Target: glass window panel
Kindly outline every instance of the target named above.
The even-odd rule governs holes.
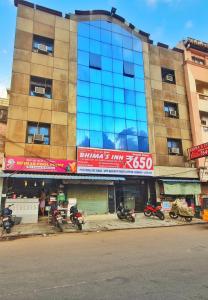
[[[89,59],[89,65],[91,68],[100,69],[101,69],[101,56],[97,54],[91,53],[90,52]]]
[[[89,39],[84,37],[78,36],[78,48],[79,50],[83,50],[87,52],[88,52],[90,48],[89,46],[90,42],[89,44]]]
[[[133,47],[133,41],[131,37],[124,36],[123,39],[123,47],[125,48],[132,49]]]
[[[112,57],[112,46],[109,44],[107,44],[101,43],[101,52],[103,56]]]
[[[115,102],[124,103],[124,90],[119,88],[114,88],[114,100]]]
[[[134,78],[129,77],[125,76],[124,77],[124,85],[125,89],[134,90],[135,83]]]
[[[144,66],[136,65],[134,66],[135,76],[135,77],[140,78],[142,78],[143,80],[144,76],[144,72],[143,67]]]
[[[113,60],[113,72],[123,74],[123,62],[119,60]]]
[[[111,44],[112,38],[112,33],[109,31],[102,29],[101,30],[101,40],[102,42]]]
[[[114,106],[114,112],[116,117],[121,118],[125,118],[125,105],[120,103],[115,103]]]
[[[38,132],[37,126],[29,125],[28,128],[28,132],[29,134],[33,134],[33,135]]]
[[[135,90],[140,92],[144,92],[145,91],[144,80],[142,79],[135,78]]]
[[[137,122],[132,120],[126,120],[126,133],[129,135],[137,135]]]
[[[112,30],[113,32],[122,33],[122,27],[121,26],[114,23],[112,23]]]
[[[84,37],[88,37],[89,39],[89,25],[81,22],[79,22],[78,25],[78,34]]]
[[[115,135],[112,133],[103,133],[103,145],[104,149],[115,149]]]
[[[134,63],[139,65],[143,65],[143,54],[138,52],[133,51],[135,52],[133,53],[134,57]]]
[[[122,47],[122,36],[121,35],[116,33],[112,33],[112,44],[116,46]]]
[[[89,113],[89,98],[83,97],[78,96],[77,99],[77,110],[78,112]]]
[[[102,83],[105,85],[113,86],[111,85],[113,85],[113,81],[112,72],[102,71]]]
[[[90,91],[89,87],[89,83],[84,81],[78,81],[77,84],[77,93],[80,97],[81,96],[89,97]]]
[[[115,133],[121,133],[125,134],[126,130],[126,126],[125,119],[115,118]]]
[[[146,106],[146,100],[145,93],[137,92],[136,93],[136,105],[139,106]]]
[[[102,98],[106,100],[113,101],[113,88],[109,86],[102,85]]]
[[[88,52],[80,51],[79,49],[78,54],[78,63],[82,65],[89,66],[89,54]]]
[[[78,79],[86,81],[89,81],[89,68],[85,66],[81,65],[78,65]]]
[[[134,151],[138,151],[138,138],[137,136],[127,135],[127,146],[128,150]]]
[[[89,114],[82,113],[78,113],[77,116],[77,128],[80,129],[84,129],[89,130]]]
[[[90,81],[96,83],[101,83],[101,71],[99,70],[94,69],[90,68]]]
[[[144,152],[149,152],[148,138],[146,137],[138,137],[139,151]]]
[[[125,49],[124,47],[123,52],[123,59],[126,61],[134,63],[133,62],[133,51],[132,51],[128,49]]]
[[[92,131],[90,131],[90,147],[95,148],[103,148],[103,137],[102,132]]]
[[[130,33],[125,29],[121,27],[121,34],[126,35],[124,36],[131,37],[132,39],[132,34]]]
[[[114,118],[112,117],[103,117],[103,131],[106,132],[110,132],[114,133]]]
[[[97,28],[91,27],[90,34],[90,38],[95,40],[100,41],[101,37],[101,33],[100,28]]]
[[[141,107],[137,106],[136,108],[137,112],[137,119],[143,121],[147,121],[147,117],[146,108],[145,107]]]
[[[113,76],[113,80],[115,88],[116,87],[123,88],[124,84],[123,80],[123,76],[119,74],[114,73]]]
[[[128,104],[135,105],[136,100],[135,97],[135,91],[126,89],[124,91],[125,103]]]
[[[102,117],[100,116],[94,115],[90,115],[90,130],[102,131]]]
[[[88,147],[90,146],[89,139],[89,131],[83,130],[77,130],[77,146],[84,147]]]
[[[39,133],[43,135],[48,136],[49,134],[49,128],[48,127],[40,126],[39,129]]]
[[[90,83],[90,97],[92,98],[96,98],[101,99],[102,95],[101,90],[101,86],[100,84]]]
[[[126,105],[126,119],[135,120],[136,120],[136,110],[135,106],[131,105]]]
[[[148,135],[148,131],[147,122],[142,122],[138,121],[137,124],[138,131],[138,135],[141,136],[147,137]]]
[[[108,116],[114,116],[114,109],[113,102],[103,101],[102,105],[103,104],[102,112],[103,110],[103,115]]]
[[[102,114],[102,104],[100,99],[90,99],[90,113],[100,115]]]
[[[123,64],[123,72],[125,76],[134,77],[134,64],[129,62],[124,61]]]
[[[100,27],[101,25],[101,21],[99,20],[92,20],[94,21],[89,21],[89,24],[92,26],[96,27]],[[95,28],[90,29],[92,30]]]
[[[112,71],[112,59],[104,56],[102,56],[102,70],[111,71]]]
[[[111,31],[112,29],[112,23],[107,21],[101,20],[100,23],[101,28]]]
[[[127,146],[126,135],[119,134],[115,134],[115,149],[122,150],[127,150]]]
[[[133,38],[133,50],[137,51],[142,52],[142,45],[141,41],[137,38]]]
[[[113,58],[119,59],[122,60],[123,58],[123,52],[121,47],[113,46],[112,45],[113,51]]]
[[[91,40],[90,41],[90,52],[97,54],[101,54],[101,43],[99,41]]]

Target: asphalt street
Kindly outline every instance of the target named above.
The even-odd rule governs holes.
[[[167,228],[128,230],[105,232],[64,234],[46,237],[36,237],[11,241],[0,242],[0,299],[6,300],[11,299],[21,300],[40,299],[78,299],[93,300],[100,299],[125,300],[129,299],[154,300],[193,300],[208,300],[208,225],[194,225]]]

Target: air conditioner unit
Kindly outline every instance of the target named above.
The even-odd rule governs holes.
[[[201,125],[202,125],[206,126],[207,124],[206,120],[201,119],[203,120],[201,120]]]
[[[37,87],[39,86],[35,87],[35,93],[44,95],[45,93],[45,88],[43,87]]]
[[[165,80],[173,82],[174,79],[172,74],[168,74],[165,76]]]
[[[174,110],[170,110],[169,113],[170,116],[175,116],[176,117],[177,116],[177,112]]]
[[[33,142],[36,143],[43,143],[44,141],[44,135],[40,134],[34,134],[33,138]]]
[[[0,122],[7,122],[7,110],[3,109],[0,109]]]
[[[43,52],[48,52],[48,47],[46,45],[42,44],[38,44],[38,50],[42,51]]]
[[[169,148],[169,153],[172,154],[180,154],[180,149],[178,148],[172,147],[174,148]]]

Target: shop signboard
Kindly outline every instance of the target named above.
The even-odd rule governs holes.
[[[41,158],[19,157],[14,157],[10,156],[5,158],[4,167],[3,169],[6,171],[33,172],[37,172],[56,173],[76,173],[76,161],[68,160],[46,159]]]
[[[190,160],[196,159],[208,156],[208,143],[203,143],[205,144],[202,144],[192,147],[188,149],[188,155]]]
[[[149,153],[113,150],[103,149],[83,148],[79,147],[77,154],[77,173],[105,174],[128,175],[153,176],[153,162],[152,155]]]

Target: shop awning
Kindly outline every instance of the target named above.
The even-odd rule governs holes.
[[[194,179],[158,179],[161,181],[166,182],[181,183],[200,183],[200,180]]]
[[[169,195],[197,195],[201,193],[201,188],[200,181],[198,180],[193,179],[193,180],[190,179],[186,180],[178,179],[180,180],[170,179],[159,179],[163,182],[164,190],[164,194]]]

